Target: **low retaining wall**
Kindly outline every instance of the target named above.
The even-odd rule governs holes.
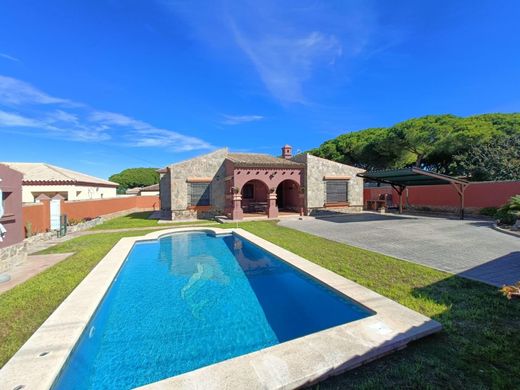
[[[478,212],[480,209],[488,207],[500,207],[506,203],[512,196],[520,194],[520,181],[499,181],[495,182],[472,182],[467,188],[465,192],[465,209],[468,211]],[[452,185],[435,185],[433,186],[424,186],[408,187],[408,196],[405,191],[403,194],[403,205],[419,209],[424,208],[429,208],[433,210],[456,211],[459,207],[459,197]],[[380,194],[392,194],[393,202],[397,206],[399,198],[397,192],[390,187],[364,188],[364,197],[365,205],[367,200],[377,199]]]
[[[49,231],[36,234],[23,240],[22,242],[5,248],[0,248],[0,274],[2,273],[9,272],[12,268],[25,262],[27,258],[28,253],[31,252],[31,245],[38,242],[47,241],[57,237],[57,231]],[[104,222],[105,218],[98,217],[92,220],[83,222],[78,224],[67,227],[67,233],[74,233],[74,232],[87,230],[95,226]]]

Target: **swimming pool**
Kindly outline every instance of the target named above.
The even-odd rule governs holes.
[[[112,284],[69,358],[55,385],[56,389],[132,388],[184,373],[205,366],[370,316],[375,313],[335,291],[257,246],[235,234],[215,235],[200,231],[171,234],[159,239],[135,243]]]
[[[240,228],[232,229],[189,227],[164,229],[141,236],[121,238],[116,244],[0,370],[1,388],[42,390],[99,386],[103,388],[126,387],[149,381],[141,390],[229,388],[233,389],[294,389],[310,385],[406,347],[411,342],[441,330],[439,323],[371,290]],[[320,298],[316,300],[294,292],[293,287],[309,283]],[[272,319],[287,312],[282,302],[287,302],[292,311],[288,321],[278,324]],[[355,314],[341,318],[335,317],[339,311],[330,309],[344,304]],[[186,361],[167,369],[172,354],[181,354]],[[348,266],[349,258],[337,258],[338,264]],[[257,292],[263,289],[264,293],[268,300],[258,299]],[[210,315],[218,313],[220,321],[212,321]],[[212,350],[200,357],[199,350]],[[170,281],[166,289],[160,285],[166,280]],[[207,233],[220,239],[208,240]],[[320,316],[313,316],[317,305]],[[205,291],[213,291],[214,295],[206,295]],[[179,347],[172,350],[173,341]],[[158,381],[153,378],[169,377]]]

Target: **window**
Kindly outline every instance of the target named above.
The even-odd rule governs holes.
[[[346,203],[348,200],[348,180],[325,180],[325,203]]]
[[[210,182],[205,183],[188,183],[188,196],[189,206],[210,206]]]
[[[254,197],[254,184],[250,183],[251,184],[245,184],[242,191],[242,198],[245,199],[253,199]]]

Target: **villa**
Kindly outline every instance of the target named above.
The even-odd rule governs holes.
[[[1,162],[1,164],[23,174],[22,189],[22,203],[31,203],[35,202],[37,197],[43,194],[51,198],[59,194],[67,201],[109,198],[116,197],[116,190],[119,184],[88,175],[75,171],[45,163],[7,162]]]
[[[226,148],[182,162],[172,164],[160,170],[160,194],[162,215],[164,219],[186,219],[224,215],[233,220],[240,220],[247,216],[265,215],[269,218],[276,218],[281,213],[293,213],[303,215],[313,215],[332,208],[334,211],[353,212],[361,211],[363,204],[363,178],[356,176],[364,170],[355,167],[316,157],[307,153],[292,156],[292,147],[285,144],[280,157],[254,153],[232,153]]]

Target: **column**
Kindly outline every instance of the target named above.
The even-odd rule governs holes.
[[[298,197],[299,195],[299,200],[300,216],[304,216],[305,214],[305,194],[301,192],[299,192]]]
[[[278,216],[278,207],[276,206],[276,202],[277,196],[276,192],[273,192],[268,194],[268,208],[267,212],[268,218],[277,218]]]
[[[232,218],[234,220],[242,220],[243,218],[243,211],[241,205],[241,203],[242,197],[240,193],[236,194],[233,194],[232,203],[233,201]]]

